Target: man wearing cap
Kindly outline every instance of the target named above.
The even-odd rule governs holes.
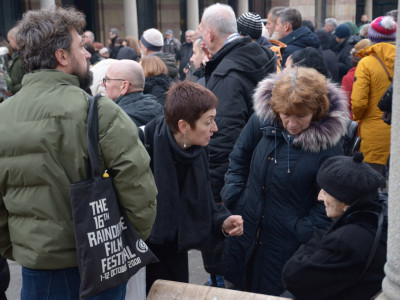
[[[382,113],[377,106],[379,101],[393,80],[394,66],[396,48],[395,44],[397,25],[393,18],[384,15],[373,20],[368,31],[368,37],[374,44],[359,51],[356,55],[362,58],[357,65],[351,98],[354,120],[359,122],[359,128],[361,139],[361,146],[360,151],[364,152],[365,162],[369,163],[378,172],[383,173],[390,153],[390,142],[391,126],[383,122],[381,118]]]
[[[181,44],[180,41],[173,36],[173,32],[171,29],[167,29],[165,33],[165,36],[163,48],[163,53],[169,53],[175,55],[179,52],[181,48]]]
[[[317,182],[321,189],[317,199],[324,202],[327,216],[336,220],[327,231],[317,231],[308,243],[301,246],[284,267],[282,278],[285,285],[289,292],[294,295],[293,299],[370,299],[381,290],[381,283],[384,277],[384,265],[386,261],[387,239],[387,208],[386,203],[379,201],[378,188],[385,182],[384,177],[363,162],[363,154],[358,152],[353,157],[341,156],[331,157],[324,162],[317,175]]]
[[[238,33],[242,36],[250,36],[251,40],[256,42],[262,46],[268,47],[273,46],[266,37],[262,36],[262,24],[261,17],[256,13],[250,12],[246,12],[241,15],[237,20]]]
[[[339,75],[339,82],[341,82],[343,77],[353,66],[351,59],[350,51],[353,49],[355,44],[361,40],[360,36],[351,35],[350,28],[347,24],[343,23],[337,27],[334,33],[336,40],[337,44],[334,51],[338,59]]]
[[[169,53],[162,53],[163,46],[164,44],[163,37],[160,31],[154,28],[151,28],[144,31],[139,41],[139,45],[140,45],[143,57],[154,55],[158,56],[164,62],[167,67],[168,71],[168,76],[172,78],[172,80],[177,80],[178,76],[178,69],[175,56]]]

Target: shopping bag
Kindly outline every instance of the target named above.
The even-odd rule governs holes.
[[[89,98],[88,127],[88,148],[89,158],[88,179],[71,185],[70,190],[79,270],[81,278],[80,291],[80,298],[86,298],[91,297],[107,289],[124,284],[140,269],[149,263],[158,261],[143,240],[139,237],[126,215],[124,209],[120,207],[113,185],[112,178],[101,174],[98,152],[98,119],[97,100],[99,96]]]

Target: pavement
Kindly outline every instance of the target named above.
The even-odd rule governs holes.
[[[208,279],[208,275],[205,271],[203,265],[201,254],[202,253],[196,250],[191,250],[188,255],[189,259],[189,282],[191,283],[203,285]],[[21,272],[21,268],[18,264],[13,261],[8,261],[10,269],[11,281],[8,289],[6,295],[8,300],[19,300],[22,282]]]

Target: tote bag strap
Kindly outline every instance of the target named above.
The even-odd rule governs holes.
[[[89,105],[87,123],[87,137],[89,161],[88,179],[101,178],[99,157],[98,150],[98,116],[97,99],[102,96],[98,93],[95,97],[91,96],[88,97]]]
[[[375,57],[380,63],[384,69],[387,75],[390,82],[392,82],[392,78],[393,79],[390,75],[389,71],[388,70],[382,61],[378,56],[373,55],[373,57]]]

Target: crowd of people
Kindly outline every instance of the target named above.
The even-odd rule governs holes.
[[[103,94],[98,100],[100,161],[102,170],[110,174],[121,206],[140,237],[160,261],[148,265],[127,281],[89,299],[144,299],[156,279],[189,282],[187,250],[200,249],[205,269],[210,275],[206,285],[298,299],[369,299],[380,291],[386,255],[385,189],[387,184],[390,137],[391,87],[394,71],[397,10],[370,21],[364,14],[359,25],[349,22],[338,24],[335,18],[327,18],[323,28],[318,29],[294,7],[273,7],[268,13],[265,27],[258,13],[247,12],[237,17],[230,5],[214,4],[205,9],[198,28],[186,31],[183,44],[169,28],[162,34],[156,27],[145,30],[140,37],[120,37],[118,28],[110,28],[107,47],[96,41],[94,33],[86,29],[85,15],[73,8],[54,8],[27,12],[0,43],[0,215],[0,299],[4,299],[10,277],[6,259],[12,259],[22,266],[22,299],[79,299],[80,280],[69,191],[70,184],[86,179],[87,171],[86,127],[89,95]],[[346,140],[356,140],[347,131],[352,120],[357,122],[361,143],[353,157],[342,156]]]

